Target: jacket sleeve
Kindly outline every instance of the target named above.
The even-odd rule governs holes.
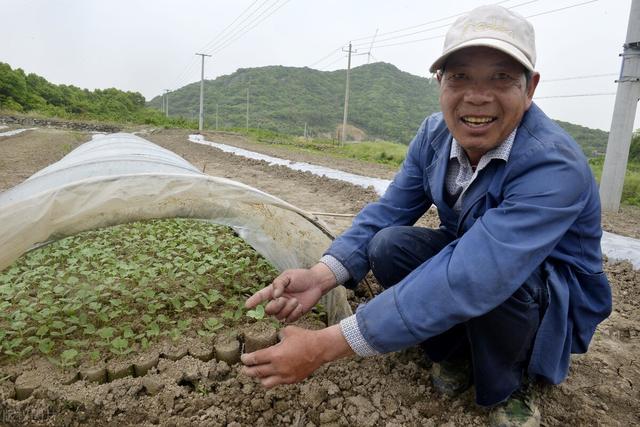
[[[365,276],[369,269],[367,249],[370,241],[379,230],[394,225],[412,225],[432,205],[430,194],[425,193],[424,170],[425,145],[427,145],[429,117],[422,124],[417,134],[409,145],[407,155],[400,169],[382,197],[376,202],[367,205],[356,217],[351,227],[335,240],[325,254],[333,256],[348,270],[351,279],[344,285],[350,287],[354,286]]]
[[[512,295],[551,252],[582,211],[588,192],[590,175],[585,161],[575,152],[559,143],[551,149],[533,141],[532,148],[510,164],[503,186],[503,201],[497,207],[487,210],[464,234],[414,271],[398,284],[382,293],[356,312],[359,329],[367,342],[377,351],[390,352],[416,344],[445,331],[454,325],[489,312]]]

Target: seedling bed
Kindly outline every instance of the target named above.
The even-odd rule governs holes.
[[[176,342],[182,338],[197,338],[210,343],[215,336],[263,318],[265,309],[261,306],[248,312],[243,305],[247,296],[270,283],[277,274],[276,269],[228,227],[206,221],[187,219],[167,219],[136,222],[86,232],[57,241],[29,252],[0,273],[0,365],[40,354],[62,368],[121,358],[146,350],[160,342]]]

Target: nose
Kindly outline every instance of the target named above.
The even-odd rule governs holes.
[[[464,97],[464,101],[474,105],[480,105],[491,102],[493,99],[493,94],[489,87],[481,82],[475,82],[468,86],[465,92]]]

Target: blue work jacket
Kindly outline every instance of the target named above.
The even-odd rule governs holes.
[[[369,269],[367,249],[369,242],[378,231],[389,226],[414,224],[433,203],[437,207],[441,226],[454,236],[455,240],[396,285],[380,294],[357,310],[356,317],[360,331],[371,346],[381,352],[391,352],[414,345],[443,332],[455,325],[487,313],[510,297],[538,267],[542,266],[549,294],[549,302],[535,339],[529,366],[529,375],[538,375],[553,383],[560,383],[567,376],[571,353],[585,353],[597,325],[611,313],[611,291],[607,278],[602,271],[600,207],[597,185],[585,157],[576,142],[533,103],[520,122],[508,162],[493,159],[465,192],[460,215],[445,203],[445,180],[452,138],[441,113],[433,114],[424,121],[409,147],[405,161],[385,193],[379,200],[366,206],[355,219],[352,227],[335,240],[327,252],[343,264],[352,277],[346,286],[353,286],[362,279]]]

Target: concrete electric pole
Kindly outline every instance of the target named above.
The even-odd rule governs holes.
[[[216,102],[216,108],[215,125],[215,129],[218,130],[218,114],[219,106]]]
[[[200,99],[199,122],[199,131],[203,131],[204,118],[203,101],[204,79],[204,61],[205,57],[211,57],[212,55],[205,54],[201,53],[197,53],[195,54],[201,56],[202,61],[201,64],[201,76],[200,95]]]
[[[609,135],[599,191],[603,210],[615,212],[619,210],[631,141],[637,104],[640,94],[640,0],[632,0],[625,44],[623,45],[622,62],[615,103],[611,127]]]
[[[170,90],[169,89],[165,89],[164,92],[165,92],[164,97],[165,105],[165,109],[164,107],[166,117],[169,117],[169,94]]]
[[[348,52],[348,64],[346,76],[346,83],[345,98],[343,118],[343,122],[341,138],[341,145],[344,145],[346,138],[346,132],[348,113],[349,92],[350,80],[350,74],[351,58],[352,52],[352,44],[350,41]]]
[[[246,95],[246,129],[248,132],[249,124],[249,88],[247,88]]]

